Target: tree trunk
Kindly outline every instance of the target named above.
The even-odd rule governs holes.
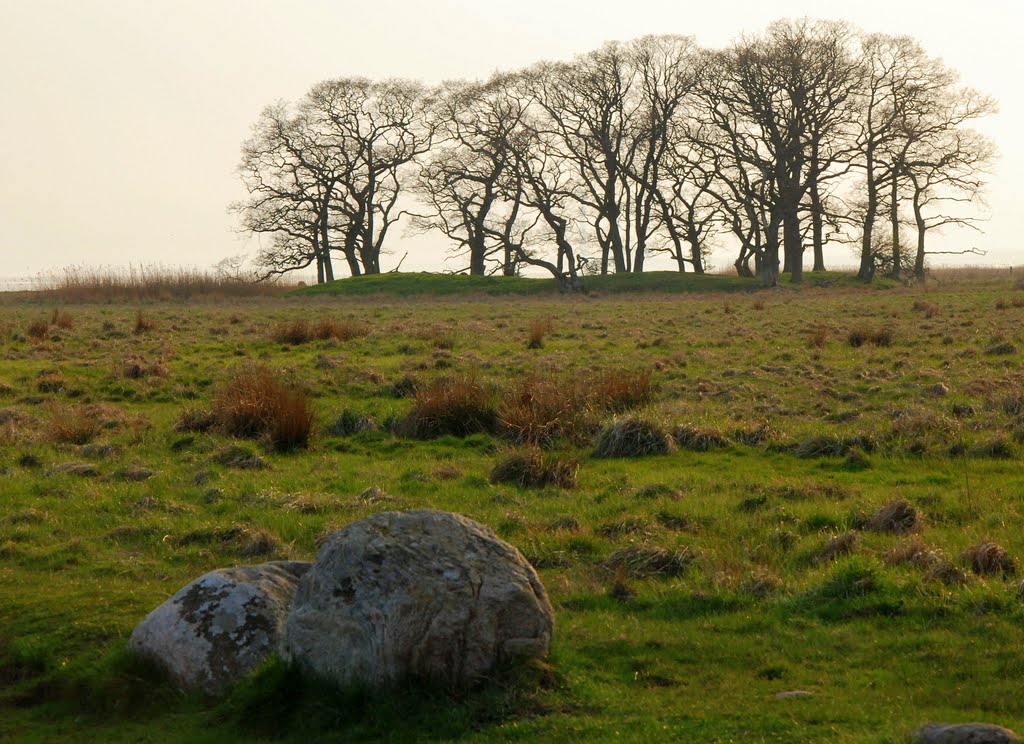
[[[925,237],[927,226],[921,210],[921,206],[919,200],[920,192],[916,192],[913,201],[914,216],[917,229],[917,246],[915,258],[914,272],[915,278],[922,281],[925,277]]]
[[[898,278],[902,270],[900,246],[900,236],[898,212],[898,171],[894,163],[891,181],[891,191],[889,209],[889,217],[891,225],[892,237],[892,266],[891,277]]]
[[[803,260],[803,252],[802,239],[798,212],[796,206],[791,206],[783,222],[786,260],[792,283],[798,283],[802,282]]]
[[[811,214],[814,261],[812,271],[817,272],[826,271],[823,255],[824,237],[824,220],[823,207],[816,175],[810,183]]]

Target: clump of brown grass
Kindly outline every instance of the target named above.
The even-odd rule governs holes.
[[[932,567],[942,562],[942,551],[927,544],[920,536],[914,535],[893,548],[883,555],[883,561],[890,565],[910,565],[922,568]]]
[[[650,370],[643,369],[639,370],[611,370],[600,373],[581,381],[587,392],[587,401],[596,409],[615,413],[620,413],[648,402],[653,395],[652,374]]]
[[[683,574],[697,557],[690,548],[671,550],[658,546],[631,546],[615,551],[601,564],[610,571],[623,573],[628,577],[636,579],[656,577],[673,577]]]
[[[883,506],[869,516],[863,519],[863,528],[875,532],[884,532],[900,534],[914,531],[920,528],[923,519],[920,511],[908,502],[902,499],[897,499]]]
[[[618,457],[632,457],[667,454],[676,451],[676,445],[670,433],[658,422],[635,416],[616,418],[604,427],[598,435],[595,444],[594,456],[603,458]]]
[[[534,446],[506,455],[495,465],[490,474],[490,482],[495,483],[508,483],[524,488],[540,488],[551,486],[566,489],[576,488],[577,483],[576,478],[579,466],[578,461],[543,452],[539,447]]]
[[[865,327],[857,327],[850,330],[847,337],[848,344],[852,347],[859,347],[868,344],[881,347],[886,347],[891,345],[895,338],[895,334],[891,329],[885,328],[878,328],[874,329]]]
[[[141,309],[137,310],[136,318],[133,330],[134,334],[140,334],[148,332],[155,328],[155,323],[144,315]]]
[[[919,300],[914,302],[911,309],[915,312],[920,312],[924,314],[924,317],[929,319],[934,317],[938,311],[938,306],[933,303]]]
[[[49,336],[49,321],[45,320],[37,320],[30,323],[26,330],[26,334],[30,341],[34,343],[40,343],[47,340]]]
[[[267,435],[277,450],[288,450],[307,446],[312,432],[314,416],[310,402],[306,394],[288,385],[270,369],[259,366],[247,366],[237,370],[221,385],[212,402],[212,412],[219,428],[232,436],[256,438]]]
[[[178,416],[173,427],[174,430],[180,432],[206,432],[212,430],[217,424],[217,418],[211,410],[193,406],[185,409]]]
[[[166,376],[169,373],[167,367],[159,360],[152,362],[148,362],[140,356],[129,356],[120,363],[116,369],[116,374],[127,379],[140,379],[151,376],[158,377]]]
[[[60,443],[83,445],[93,440],[103,430],[103,420],[91,406],[70,406],[50,405],[49,410],[49,436],[52,441]]]
[[[923,578],[925,582],[931,582],[938,581],[948,586],[961,586],[967,583],[969,577],[964,571],[947,561],[942,560],[929,569]]]
[[[535,319],[530,321],[527,327],[528,338],[527,349],[539,349],[543,347],[543,342],[545,335],[549,333],[553,328],[553,322],[549,319]]]
[[[534,374],[522,378],[505,392],[499,404],[498,416],[502,429],[515,440],[529,444],[547,446],[560,436],[576,437],[585,428],[589,413],[589,408],[584,390],[575,382]]]
[[[69,313],[58,308],[55,308],[50,319],[50,324],[56,327],[66,330],[73,328],[74,322],[73,316]]]
[[[367,336],[370,332],[370,327],[365,324],[352,321],[345,321],[329,318],[322,318],[313,323],[305,319],[295,319],[278,323],[270,330],[270,337],[276,341],[293,345],[297,345],[309,342],[313,340],[325,340],[332,339],[344,342],[358,337]]]
[[[809,330],[809,345],[814,348],[823,348],[827,343],[830,333],[830,329],[825,324],[816,324]]]
[[[832,535],[829,539],[817,552],[814,557],[814,563],[826,563],[834,561],[838,558],[851,554],[857,550],[860,544],[860,534],[855,529],[848,532]]]
[[[417,438],[427,439],[445,435],[464,436],[480,432],[494,432],[498,425],[498,415],[492,393],[484,383],[474,374],[437,378],[430,385],[415,394],[411,410],[398,427],[400,433]]]
[[[982,575],[990,575],[998,573],[1004,576],[1013,576],[1017,570],[1016,562],[1003,547],[993,542],[983,542],[972,546],[965,550],[961,557],[975,574]]]

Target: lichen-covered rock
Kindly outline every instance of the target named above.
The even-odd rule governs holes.
[[[966,723],[964,724],[931,724],[918,729],[914,734],[914,740],[920,744],[1013,744],[1017,742],[1021,742],[1021,738],[1013,731],[997,725],[982,723]]]
[[[533,568],[516,549],[497,538],[491,530],[465,517],[431,510],[380,513],[350,525],[326,538],[313,567],[301,580],[287,625],[285,653],[303,669],[341,684],[388,685],[409,677],[451,684],[469,683],[482,677],[508,658],[546,655],[553,631],[553,609]]]
[[[303,562],[270,562],[258,565],[218,569],[204,575],[185,586],[141,621],[132,632],[129,644],[131,650],[156,662],[181,688],[217,694],[239,679],[270,655],[280,652],[284,628],[299,580],[311,565]]]

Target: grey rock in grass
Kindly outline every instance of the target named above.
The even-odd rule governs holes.
[[[280,652],[284,628],[299,580],[309,570],[310,563],[287,561],[214,570],[194,580],[144,618],[132,632],[128,647],[134,652],[153,660],[180,688],[218,695],[269,656]]]
[[[549,650],[554,622],[552,606],[534,569],[515,548],[500,540],[490,529],[460,515],[428,510],[380,513],[354,523],[326,537],[312,569],[302,578],[287,625],[285,655],[306,671],[343,685],[364,684],[383,687],[410,677],[456,685],[480,679],[508,659],[545,655]]]
[[[997,725],[981,723],[967,723],[963,724],[930,724],[923,727],[914,732],[914,741],[920,744],[1011,744],[1022,741],[1020,736],[1010,730]]]

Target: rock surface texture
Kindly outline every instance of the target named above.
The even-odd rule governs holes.
[[[916,741],[920,744],[1013,744],[1022,740],[1015,732],[997,725],[981,723],[967,723],[965,724],[933,724],[927,725],[916,731],[914,735]]]
[[[268,656],[280,652],[285,624],[299,580],[309,570],[310,564],[301,562],[271,562],[258,565],[219,569],[205,574],[187,585],[143,619],[133,631],[129,643],[130,650],[156,661],[181,688],[217,694],[242,677]]]
[[[553,609],[534,569],[516,549],[497,538],[491,530],[464,517],[436,510],[379,513],[334,532],[322,545],[313,568],[302,578],[287,625],[285,654],[309,672],[345,685],[359,682],[381,687],[411,677],[458,685],[481,678],[507,658],[547,654],[553,630]]]

